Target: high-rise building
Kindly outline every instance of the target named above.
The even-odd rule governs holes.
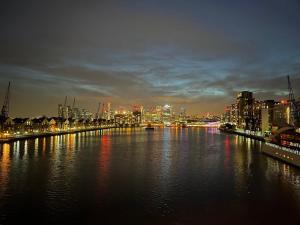
[[[230,118],[231,111],[231,107],[229,106],[228,105],[225,109],[225,111],[222,116],[222,122],[225,123],[231,123],[231,116]]]
[[[111,118],[111,104],[109,101],[107,104],[107,120],[110,120]]]
[[[250,130],[255,131],[261,131],[262,125],[262,110],[263,102],[258,100],[254,100],[253,103],[252,109],[253,111],[251,120],[250,118],[250,122],[249,126]]]
[[[273,113],[275,102],[274,100],[265,100],[262,102],[261,119],[261,129],[263,133],[272,130],[273,117]]]
[[[112,114],[111,103],[109,102],[105,103],[103,103],[102,108],[102,110],[101,117],[106,120],[110,120],[113,119],[113,114],[112,116],[113,112]]]
[[[240,92],[237,97],[237,124],[238,128],[247,130],[251,130],[251,125],[253,118],[253,105],[254,101],[253,97],[253,93],[248,91],[242,91],[244,92]]]
[[[162,106],[156,106],[155,109],[154,115],[155,113],[154,117],[154,121],[157,122],[162,122],[163,119],[162,118],[163,109]]]
[[[150,111],[149,110],[145,110],[143,114],[143,122],[145,123],[149,123],[153,122],[152,117],[152,115]]]
[[[237,123],[238,118],[237,120],[238,115],[237,104],[231,104],[230,109],[230,121],[231,123],[236,125]]]
[[[186,109],[183,107],[181,107],[180,110],[179,118],[179,122],[186,122]]]
[[[290,104],[287,102],[289,101],[282,101],[275,104],[273,108],[273,126],[276,127],[282,127],[287,126],[290,122]]]
[[[163,106],[162,111],[162,121],[165,125],[169,125],[171,124],[172,108],[171,106],[166,104],[166,105]]]
[[[132,110],[132,114],[133,118],[131,119],[133,119],[133,123],[137,125],[142,123],[142,116],[143,110],[143,106],[135,105],[134,105]]]

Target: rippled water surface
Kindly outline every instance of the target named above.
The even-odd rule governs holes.
[[[121,129],[90,132],[29,140],[0,145],[0,224],[108,224],[149,225],[172,224],[176,225],[217,224],[300,224],[300,178],[300,170],[261,154],[261,143],[245,138],[221,133],[215,128],[198,128],[180,129],[166,128],[148,132],[141,129]]]

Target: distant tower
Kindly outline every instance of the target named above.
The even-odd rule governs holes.
[[[111,118],[111,104],[109,101],[107,104],[107,120],[110,120]]]
[[[63,116],[63,108],[62,104],[59,104],[58,107],[58,117],[62,118]]]
[[[64,119],[68,119],[69,109],[69,107],[67,105],[67,97],[66,95],[64,104],[63,109],[63,117]]]
[[[1,117],[7,118],[9,114],[9,110],[10,98],[10,82],[9,82],[7,90],[5,97],[3,106],[1,112]]]
[[[75,108],[76,100],[74,96],[73,105],[72,103],[72,108],[70,108],[70,112],[69,113],[71,118],[76,118],[76,115],[75,110],[76,112]]]
[[[145,122],[144,121],[144,106],[142,106],[140,107],[141,119],[141,123]]]
[[[100,114],[101,102],[99,102],[96,114],[95,115],[95,119],[97,119],[98,120],[100,116]]]
[[[180,121],[185,121],[186,117],[186,109],[183,107],[181,107],[180,110],[180,116],[179,114],[180,118]]]
[[[67,96],[65,96],[64,108],[65,107],[67,106]]]

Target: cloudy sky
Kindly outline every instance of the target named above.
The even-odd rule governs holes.
[[[253,91],[258,99],[278,99],[285,98],[287,94],[286,73],[291,75],[296,96],[300,95],[300,5],[300,0],[215,0],[148,0],[104,1],[77,0],[25,1],[7,0],[1,2],[0,13],[0,97],[1,105],[8,81],[12,81],[11,116],[56,115],[57,104],[63,102],[64,96],[75,97],[81,106],[96,112],[98,102],[112,102],[112,106],[139,104],[147,106],[169,103],[175,107],[184,106],[191,113],[222,112],[226,104],[231,103],[238,91],[247,90]]]

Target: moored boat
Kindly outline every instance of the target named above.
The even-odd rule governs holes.
[[[264,153],[271,156],[291,164],[300,167],[300,133],[296,132],[294,128],[292,127],[286,127],[279,129],[276,133],[269,138],[266,139],[266,141],[263,146],[262,151]]]
[[[148,131],[153,130],[154,130],[154,127],[150,124],[148,124],[145,128],[145,130],[150,130]]]
[[[183,123],[183,125],[182,123],[180,127],[183,128],[188,128],[187,124],[185,123]]]

